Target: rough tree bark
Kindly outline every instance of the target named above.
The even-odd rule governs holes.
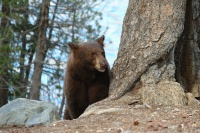
[[[43,0],[42,3],[42,7],[41,18],[39,26],[39,35],[37,48],[36,55],[34,63],[34,69],[32,81],[30,93],[30,99],[40,100],[39,99],[39,93],[41,86],[41,78],[43,67],[43,65],[45,58],[47,50],[47,44],[46,33],[48,25],[48,16],[49,12],[50,0]]]
[[[116,60],[112,69],[113,77],[110,87],[110,99],[117,99],[121,97],[129,91],[134,89],[138,89],[141,96],[142,102],[143,104],[164,105],[187,105],[192,102],[187,99],[191,99],[191,95],[183,92],[191,92],[196,97],[200,97],[200,43],[199,38],[200,34],[200,30],[199,26],[200,22],[200,2],[197,0],[154,0],[150,1],[146,0],[130,0],[129,5],[124,20],[123,28],[119,52]],[[195,101],[196,105],[199,106],[200,104]]]
[[[113,98],[119,98],[135,86],[135,84],[140,78],[152,65],[170,55],[172,51],[183,31],[184,27],[186,0],[154,0],[150,1],[146,0],[130,0],[129,4],[124,20],[123,28],[120,46],[118,56],[115,62],[112,70],[113,74],[113,79],[110,88],[110,93]]]

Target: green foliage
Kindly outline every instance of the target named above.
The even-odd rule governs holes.
[[[0,75],[4,75],[7,74],[5,70],[6,69],[8,69],[10,65],[10,61],[8,55],[5,53],[9,53],[11,50],[10,46],[8,45],[4,45],[0,46]]]
[[[56,85],[55,88],[61,90],[62,88],[62,86],[58,85]]]

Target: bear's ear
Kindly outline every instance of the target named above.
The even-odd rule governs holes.
[[[101,37],[96,39],[95,41],[99,43],[100,45],[104,47],[104,40],[105,36],[103,34]]]
[[[68,44],[71,50],[76,50],[80,47],[78,45],[71,42],[68,43]]]

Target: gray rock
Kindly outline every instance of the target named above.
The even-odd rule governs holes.
[[[58,120],[58,116],[56,111],[57,109],[57,107],[51,103],[46,102],[42,101],[31,100],[27,99],[19,98],[7,104],[0,108],[0,126],[11,126],[15,125],[19,126],[23,126],[25,125],[26,127],[38,125],[46,125],[50,124],[55,121]]]
[[[97,106],[95,107],[94,105],[94,107],[90,109],[85,111],[80,117],[81,119],[81,117],[85,117],[91,115],[96,115],[108,113],[116,112],[123,111],[123,109],[119,108],[105,108],[104,106],[100,107],[101,106]]]
[[[191,88],[191,93],[192,93],[194,97],[200,97],[200,83],[195,83],[197,84],[193,84]],[[200,80],[200,78],[198,79]],[[200,82],[200,81],[199,81],[199,82]]]
[[[188,105],[194,107],[200,107],[200,101],[199,101],[194,97],[192,93],[186,93],[186,97],[188,101]]]

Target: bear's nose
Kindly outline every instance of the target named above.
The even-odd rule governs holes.
[[[102,67],[106,67],[106,63],[104,62],[100,62],[100,66]]]

